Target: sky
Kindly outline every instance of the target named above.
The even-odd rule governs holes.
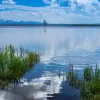
[[[50,23],[99,23],[100,21],[100,17],[99,19],[100,13],[100,0],[0,0],[0,13],[1,17],[0,19],[8,20],[25,21],[33,21],[42,22],[44,18],[45,19]],[[13,14],[16,14],[17,17],[15,18],[13,18]],[[52,21],[52,19],[53,18],[56,20]],[[43,17],[40,17],[41,16]],[[26,18],[27,17],[29,18]]]
[[[60,6],[66,6],[64,7],[70,6],[74,4],[78,5],[76,6],[88,5],[86,6],[97,5],[98,4],[100,0],[0,0],[1,2],[0,3],[3,4],[5,3],[12,4],[22,5],[35,7],[39,7],[43,6],[41,7],[48,6],[49,6],[53,4],[56,4]]]

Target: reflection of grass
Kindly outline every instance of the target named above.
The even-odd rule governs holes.
[[[40,58],[39,60],[39,54],[38,54],[34,52],[25,51],[23,47],[19,47],[21,48],[18,50],[14,50],[16,49],[12,46],[14,45],[10,45],[8,46],[7,46],[4,48],[0,50],[0,88],[3,89],[9,85],[9,83],[14,83],[14,84],[18,82],[21,77],[31,68],[38,62],[39,62]]]
[[[71,71],[70,69],[68,76],[68,80],[71,86],[72,86],[79,89],[80,90],[81,100],[100,100],[100,71],[97,67],[97,65],[94,73],[92,68],[88,68],[88,67],[83,70],[83,78],[81,79],[79,79],[77,74],[71,67]]]
[[[91,69],[89,68],[85,68],[84,71],[84,80],[89,81],[90,81],[92,77],[91,76],[92,72],[91,74]]]

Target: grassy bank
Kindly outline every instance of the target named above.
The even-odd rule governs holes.
[[[97,66],[97,64],[95,70],[91,69],[93,68],[91,67],[92,68],[88,67],[83,70],[83,75],[80,79],[79,77],[77,73],[77,71],[76,73],[73,69],[73,65],[71,66],[67,79],[68,77],[68,81],[71,86],[80,90],[80,92],[81,100],[100,100],[100,70]]]
[[[3,48],[0,49],[0,88],[3,89],[4,89],[4,88],[9,86],[9,84],[16,84],[25,73],[32,68],[35,64],[39,62],[40,60],[39,54],[38,54],[35,52],[31,52],[27,50],[26,50],[22,47],[18,48],[20,49],[15,49],[13,45],[8,45],[10,46],[7,46]]]

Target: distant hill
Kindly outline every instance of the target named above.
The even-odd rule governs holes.
[[[3,20],[0,20],[0,26],[100,26],[99,22],[98,24],[93,23],[95,24],[49,24],[43,25],[45,24],[40,22],[34,21],[24,21],[26,22],[22,21],[18,22],[10,20],[5,20],[7,21]]]
[[[1,19],[0,22],[1,25],[15,25],[13,24],[17,25],[20,24],[18,25],[31,24],[43,24],[41,22],[33,21],[21,21],[17,22],[19,21],[6,20]]]

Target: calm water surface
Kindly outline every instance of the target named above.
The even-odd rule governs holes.
[[[23,77],[20,84],[15,88],[15,93],[3,91],[0,91],[0,100],[80,100],[80,97],[78,93],[79,91],[74,89],[70,87],[66,79],[66,73],[68,70],[70,62],[74,65],[74,69],[78,71],[80,75],[84,67],[91,66],[95,67],[96,64],[100,65],[100,28],[98,27],[0,27],[0,47],[4,47],[6,45],[12,44],[17,48],[21,46],[24,46],[26,50],[27,49],[36,51],[40,54],[41,58],[41,62],[35,66],[35,68],[31,70],[25,75]]]

